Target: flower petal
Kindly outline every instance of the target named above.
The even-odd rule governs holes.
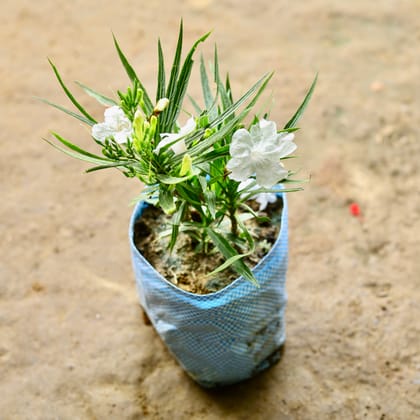
[[[233,158],[227,163],[226,168],[231,172],[228,177],[236,181],[244,181],[248,179],[252,175],[254,171],[253,166],[249,163],[252,163],[235,158]]]
[[[281,156],[279,157],[284,157],[289,155],[294,152],[297,148],[297,146],[293,141],[294,137],[294,133],[280,133],[277,137],[278,142],[279,140],[280,152]]]
[[[279,149],[280,157],[285,157],[291,154],[297,149],[297,145],[292,141],[282,141],[280,144]]]
[[[128,139],[131,135],[131,131],[130,131],[124,130],[126,131],[120,131],[115,133],[114,135],[114,139],[117,143],[121,144],[126,143]]]
[[[161,139],[158,144],[154,150],[154,153],[158,154],[161,148],[162,148],[170,143],[175,140],[177,135],[176,134],[162,133],[161,135],[160,133]]]
[[[265,166],[256,168],[256,177],[257,183],[263,187],[267,188],[271,188],[271,187],[287,177],[288,172],[279,161],[274,162],[266,162]]]
[[[97,141],[104,142],[107,138],[112,136],[113,132],[106,123],[99,123],[92,126],[92,135]]]
[[[263,119],[259,121],[259,125],[262,138],[266,141],[272,141],[277,139],[277,130],[276,123],[272,121],[268,121],[264,119]]]
[[[196,118],[193,117],[189,118],[184,126],[180,128],[179,135],[179,137],[182,137],[193,132],[196,128],[196,124],[195,119]]]
[[[95,124],[92,128],[92,136],[97,140],[103,142],[108,138],[113,137],[117,143],[125,143],[132,134],[132,126],[131,122],[127,117],[124,112],[120,107],[116,106],[108,107],[104,112],[104,123]]]
[[[180,128],[178,133],[160,133],[161,139],[154,151],[155,153],[159,153],[160,149],[165,146],[191,133],[196,129],[196,125],[195,118],[191,116],[187,121],[185,125]],[[180,140],[172,145],[170,148],[174,151],[175,154],[179,154],[185,152],[187,149],[184,140]]]
[[[171,148],[176,155],[186,152],[187,149],[184,140],[179,140],[171,146]]]
[[[250,154],[252,146],[252,139],[250,133],[245,129],[238,129],[233,135],[229,150],[231,156],[235,158],[244,157],[248,157]]]
[[[114,106],[107,108],[104,112],[104,119],[105,123],[110,124],[117,122],[120,118],[126,118],[124,112],[120,107],[116,106]]]
[[[264,211],[269,203],[273,203],[277,201],[277,197],[276,194],[272,193],[260,193],[255,196],[255,201],[260,204],[259,209],[259,211]]]

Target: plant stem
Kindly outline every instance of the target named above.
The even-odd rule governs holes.
[[[229,212],[229,216],[231,223],[231,232],[234,237],[237,237],[238,235],[238,224],[235,215],[235,211],[232,207]]]

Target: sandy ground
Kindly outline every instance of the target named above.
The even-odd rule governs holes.
[[[123,0],[115,2],[31,0],[3,1],[0,19],[1,187],[0,226],[0,419],[274,419],[420,419],[420,185],[419,181],[420,71],[419,53],[420,29],[420,2],[416,0],[341,1],[325,0],[308,1],[190,0],[168,2]],[[210,60],[214,41],[218,44],[223,71],[230,70],[236,92],[241,92],[268,69],[277,71],[271,86],[276,99],[270,115],[280,124],[287,120],[317,71],[321,74],[317,90],[297,137],[301,158],[298,165],[313,176],[305,191],[290,196],[290,268],[288,276],[288,339],[283,362],[251,381],[215,393],[198,388],[180,369],[151,328],[143,324],[134,286],[127,237],[128,222],[132,208],[128,204],[141,187],[113,171],[84,175],[86,165],[56,152],[40,139],[55,130],[89,148],[89,133],[73,119],[32,99],[36,95],[67,106],[45,57],[53,59],[68,83],[77,80],[107,94],[128,86],[112,44],[111,29],[148,87],[154,88],[157,36],[161,36],[167,52],[173,51],[180,16],[184,17],[187,43],[212,28],[215,32],[202,50]],[[102,108],[81,93],[82,102],[100,119]],[[351,217],[348,206],[353,200],[361,206],[363,218]]]

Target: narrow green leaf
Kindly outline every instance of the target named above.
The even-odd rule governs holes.
[[[210,124],[210,128],[216,127],[218,125],[231,115],[245,102],[256,92],[254,97],[251,102],[247,105],[246,109],[249,110],[255,103],[265,88],[274,73],[272,73],[265,75],[254,84],[240,99],[229,107],[222,113],[219,116],[219,117]]]
[[[246,279],[252,283],[256,286],[259,287],[258,283],[250,268],[240,259],[244,257],[238,253],[222,235],[210,228],[205,229],[212,241],[220,251],[227,260],[231,259],[235,259],[231,264],[236,271]]]
[[[192,58],[195,51],[197,47],[200,43],[205,41],[210,34],[209,32],[198,39],[194,44],[190,50],[185,60],[183,65],[172,96],[167,96],[171,101],[167,111],[166,120],[169,129],[171,126],[177,119],[182,106],[183,100],[186,93],[187,88],[193,64]]]
[[[208,274],[208,276],[212,276],[224,270],[239,260],[240,260],[248,255],[249,254],[238,254],[236,255],[231,257],[227,259],[224,263]]]
[[[43,140],[58,150],[74,158],[96,164],[102,165],[104,161],[102,160],[95,159],[87,156],[83,154],[71,151],[72,150],[65,149],[52,142],[47,139],[43,138]]]
[[[209,162],[214,162],[217,160],[229,155],[229,145],[226,145],[215,150],[211,150],[211,151],[205,154],[203,154],[196,159],[195,160],[195,164],[198,165],[202,163]]]
[[[209,211],[212,218],[215,219],[216,217],[216,195],[214,191],[210,190],[206,190],[205,193],[206,205]]]
[[[137,83],[140,88],[143,92],[143,99],[146,110],[148,114],[152,113],[154,107],[150,99],[144,86],[139,79],[135,71],[128,61],[126,57],[123,53],[117,41],[115,36],[113,34],[113,38],[115,46],[121,62],[126,71],[127,74],[133,84]]]
[[[203,214],[203,211],[201,207],[202,204],[199,196],[195,190],[190,186],[192,185],[184,184],[176,184],[176,190],[179,196],[184,200],[194,207],[200,214]]]
[[[83,116],[67,109],[61,106],[42,98],[36,98],[39,100],[69,115],[78,120],[91,126],[93,126],[95,123]]]
[[[165,77],[166,79],[165,72],[164,57],[163,53],[160,38],[158,41],[158,80],[156,98],[156,102],[165,97],[165,86],[166,82]]]
[[[274,73],[269,74],[264,76],[255,83],[235,104],[233,104],[218,117],[214,121],[210,123],[209,128],[217,127],[221,123],[228,117],[234,113],[239,107],[255,93],[254,97],[248,104],[239,116],[236,116],[232,119],[214,134],[205,139],[188,151],[194,157],[199,156],[204,153],[215,143],[224,136],[238,123],[244,119],[263,91]],[[204,130],[198,130],[193,134],[186,137],[186,144],[189,145],[195,140],[199,138],[204,134]],[[179,163],[182,158],[180,155],[176,155],[171,158],[173,164]]]
[[[67,140],[62,137],[56,133],[52,132],[53,136],[59,141],[67,147],[72,150],[87,157],[88,157],[105,162],[112,162],[110,159],[100,156],[91,153],[81,148]]]
[[[135,204],[141,201],[148,201],[155,196],[156,196],[158,190],[158,186],[156,185],[151,185],[153,186],[148,186],[143,189],[139,196],[135,197],[131,202],[131,204]]]
[[[248,212],[260,223],[270,222],[270,218],[266,217],[262,217],[257,214],[251,207],[244,203],[242,203],[241,206],[244,210]]]
[[[288,122],[283,129],[287,129],[295,127],[298,121],[303,113],[311,98],[317,82],[318,77],[317,73],[312,83],[310,88],[305,97],[303,101],[296,112],[293,116]]]
[[[228,108],[231,104],[229,97],[226,91],[225,87],[222,82],[219,69],[219,64],[217,48],[215,45],[214,58],[214,80],[217,86],[221,98],[223,109],[224,110]]]
[[[101,104],[105,106],[113,106],[118,105],[117,102],[112,99],[105,96],[97,92],[85,85],[77,81],[75,83],[81,87],[88,95],[95,99]]]
[[[74,97],[64,83],[56,67],[50,59],[48,59],[49,62],[54,72],[59,83],[69,99],[82,114],[89,120],[94,123],[96,123],[96,121],[84,108]]]
[[[135,162],[133,161],[117,161],[119,162],[115,162],[107,164],[97,166],[90,168],[85,171],[86,173],[90,173],[96,171],[104,169],[120,167],[126,167]]]
[[[262,188],[254,190],[246,195],[244,194],[243,198],[242,196],[243,201],[246,201],[253,198],[254,197],[258,194],[263,193],[285,193],[301,191],[304,189],[301,187],[297,187],[295,188],[288,188],[280,189],[276,188],[268,189]],[[283,179],[282,183],[285,182]]]
[[[203,111],[194,98],[189,95],[187,95],[190,101],[194,108],[196,114],[199,115],[203,112]]]
[[[174,201],[173,196],[170,190],[161,185],[161,187],[159,191],[159,205],[163,210],[166,214],[172,214],[175,210],[176,209]]]
[[[241,219],[240,217],[235,217],[248,243],[249,247],[249,252],[245,255],[251,255],[255,250],[255,244],[251,234],[250,233],[246,227],[244,223],[245,219]]]
[[[209,82],[203,57],[201,54],[200,63],[200,74],[203,96],[204,100],[206,109],[209,115],[210,121],[214,120],[217,116],[217,112],[215,106],[215,98],[214,98],[209,85]]]
[[[228,73],[226,76],[226,92],[227,92],[230,103],[232,103],[234,102],[233,99],[231,87],[229,75]]]
[[[156,176],[159,181],[164,184],[171,185],[177,184],[185,181],[189,179],[193,176],[197,174],[198,171],[193,168],[191,173],[185,176],[179,177],[170,176],[162,174],[157,174]]]
[[[180,205],[176,212],[174,214],[172,218],[172,224],[171,239],[168,248],[172,251],[175,245],[178,236],[180,224],[184,215],[187,204],[187,202],[183,201]]]
[[[240,114],[232,118],[228,123],[224,125],[217,131],[213,134],[207,138],[201,141],[196,145],[189,149],[189,154],[195,158],[196,156],[198,161],[201,156],[209,150],[212,145],[223,138],[230,133],[235,126],[246,116],[247,112],[246,110]],[[178,158],[178,155],[173,158],[175,159]]]
[[[166,93],[166,97],[167,97],[171,100],[172,98],[179,72],[183,40],[183,22],[181,19],[176,49],[172,66],[171,71],[170,77]]]

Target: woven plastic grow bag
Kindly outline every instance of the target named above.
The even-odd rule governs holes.
[[[150,319],[155,329],[170,351],[191,377],[204,387],[212,387],[232,384],[250,378],[277,361],[280,356],[280,350],[285,340],[285,308],[287,300],[285,285],[288,257],[288,212],[285,194],[279,194],[283,201],[280,233],[269,253],[252,269],[261,287],[257,288],[248,281],[240,277],[223,289],[214,293],[203,295],[189,293],[175,286],[158,273],[136,248],[134,241],[134,227],[147,205],[142,202],[138,203],[133,212],[130,223],[129,234],[133,265],[140,303]]]

